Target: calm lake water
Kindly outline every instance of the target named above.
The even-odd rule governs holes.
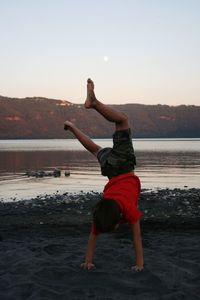
[[[100,175],[100,168],[96,159],[93,155],[89,154],[77,140],[69,140],[65,139],[55,140],[0,140],[0,199],[5,201],[25,199],[38,196],[38,195],[69,192],[92,191],[101,191],[108,179]],[[200,139],[134,139],[133,143],[137,159],[137,164],[135,172],[141,179],[142,187],[146,189],[165,188],[187,188],[200,188]],[[52,170],[55,168],[61,169],[61,177],[57,178],[53,178],[49,177],[41,178],[28,177],[23,174],[29,170]],[[107,147],[112,146],[112,139],[99,139],[94,141],[103,147]],[[71,173],[70,177],[65,177],[63,172],[67,170]]]

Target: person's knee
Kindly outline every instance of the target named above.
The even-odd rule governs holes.
[[[119,122],[116,122],[116,130],[121,130],[128,129],[129,127],[129,122],[128,117],[125,113],[121,113],[120,119]]]
[[[124,125],[128,125],[129,124],[129,120],[127,115],[124,113],[122,113],[121,118],[121,119],[120,123]]]
[[[122,113],[122,119],[124,122],[128,121],[128,116],[124,113]]]

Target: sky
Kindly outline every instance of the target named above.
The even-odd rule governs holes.
[[[139,103],[143,104],[192,105],[200,105],[200,0],[72,0],[0,0],[0,95],[19,98],[37,96],[65,100],[75,103],[83,103],[86,96],[86,78],[92,78],[95,83],[95,90],[97,98],[108,104]]]

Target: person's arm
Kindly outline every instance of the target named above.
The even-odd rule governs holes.
[[[98,151],[102,148],[91,140],[93,139],[90,138],[86,135],[78,128],[72,123],[68,121],[65,121],[64,124],[64,129],[66,130],[70,130],[84,147],[90,152],[94,155],[97,156]]]
[[[135,251],[135,266],[132,267],[132,270],[137,271],[141,271],[143,268],[144,264],[143,251],[141,235],[140,224],[139,219],[136,223],[132,224],[131,225],[132,232],[133,236],[134,247]]]
[[[85,269],[89,269],[88,270],[93,268],[96,266],[93,263],[93,257],[96,244],[97,236],[98,235],[96,235],[91,232],[89,237],[86,253],[85,262],[81,264],[81,268]]]

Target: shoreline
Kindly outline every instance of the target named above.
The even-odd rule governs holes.
[[[16,226],[49,225],[65,226],[66,225],[89,225],[91,222],[91,214],[94,206],[101,196],[100,192],[93,192],[70,193],[57,194],[38,196],[32,199],[9,202],[0,201],[0,216],[1,220],[0,224],[0,228],[11,225]],[[141,222],[143,225],[148,224],[159,224],[164,227],[182,226],[193,229],[200,229],[200,212],[200,189],[193,188],[191,189],[178,189],[174,189],[142,190],[139,202],[139,208],[142,212]]]
[[[154,191],[143,190],[139,204],[140,208],[143,213],[141,220],[142,235],[145,263],[144,271],[137,273],[130,272],[134,261],[134,253],[130,229],[127,224],[120,226],[119,230],[111,234],[100,234],[95,252],[94,261],[96,269],[88,271],[81,270],[80,265],[84,259],[86,246],[91,224],[91,211],[100,194],[95,192],[75,194],[50,195],[17,202],[0,202],[0,253],[1,257],[0,268],[0,298],[6,300],[45,299],[52,300],[103,299],[115,300],[134,299],[139,300],[154,299],[158,300],[185,299],[197,300],[200,282],[200,262],[199,251],[200,237],[199,233],[200,225],[199,209],[200,205],[200,189],[190,189],[186,190],[178,189],[166,189]]]

